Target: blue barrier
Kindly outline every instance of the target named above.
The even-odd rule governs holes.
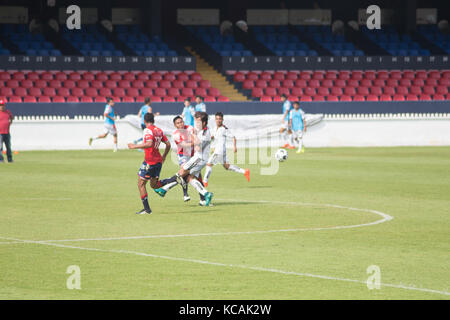
[[[450,101],[393,101],[391,102],[302,102],[301,106],[306,113],[339,114],[373,114],[390,113],[394,114],[403,113],[450,113]],[[43,115],[60,116],[68,116],[72,118],[77,115],[98,116],[103,114],[105,103],[8,103],[7,107],[14,115],[29,116],[39,116]],[[280,114],[282,109],[282,102],[211,102],[206,104],[208,113],[213,114],[220,111],[226,114],[233,114],[237,115],[250,114]],[[181,113],[183,108],[183,102],[162,102],[160,103],[152,103],[153,112],[159,112],[163,115],[173,115]],[[128,114],[137,114],[143,103],[116,103],[114,107],[117,113],[122,117]]]

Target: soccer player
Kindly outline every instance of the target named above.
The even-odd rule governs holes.
[[[153,189],[161,187],[176,180],[176,178],[171,178],[160,181],[159,178],[160,172],[167,155],[170,151],[171,145],[169,141],[161,129],[154,125],[154,115],[151,113],[147,113],[144,117],[144,122],[146,126],[143,133],[143,142],[140,144],[128,143],[128,149],[144,149],[145,153],[145,159],[138,172],[138,187],[144,208],[135,214],[151,214],[152,212],[148,202],[148,196],[146,188],[147,181],[150,181],[150,185]],[[165,144],[165,150],[162,156],[160,155],[159,146],[161,142]]]
[[[290,126],[293,132],[293,139],[297,145],[298,149],[296,153],[304,153],[303,140],[302,140],[304,132],[306,132],[306,128],[305,115],[304,111],[300,107],[299,102],[295,101],[297,102],[292,103],[294,108],[290,111]]]
[[[191,104],[190,98],[186,98],[185,100],[184,98],[184,107],[182,113],[182,117],[184,121],[185,124],[192,127],[194,126],[194,121],[195,107],[192,105]]]
[[[0,163],[4,163],[4,158],[2,153],[3,149],[3,144],[5,144],[7,158],[9,163],[13,162],[11,146],[11,142],[10,127],[12,123],[14,118],[11,112],[7,108],[6,110],[5,101],[0,98]]]
[[[177,151],[178,161],[181,168],[193,155],[194,153],[194,144],[192,135],[194,134],[194,128],[191,126],[185,124],[181,116],[176,116],[173,120],[174,125],[176,129],[173,133],[172,136],[177,147]],[[184,196],[184,200],[185,202],[190,200],[187,190],[188,188],[186,183],[182,184]]]
[[[194,139],[194,148],[195,152],[193,157],[182,166],[176,175],[171,178],[176,177],[177,178],[175,182],[167,184],[161,188],[155,190],[160,196],[164,197],[167,191],[174,187],[178,183],[183,184],[185,180],[194,187],[198,191],[200,195],[204,196],[204,200],[201,199],[199,204],[202,206],[209,206],[213,195],[212,193],[207,191],[199,179],[201,171],[206,165],[210,150],[211,136],[210,132],[207,126],[208,122],[208,115],[204,112],[196,112],[194,117],[195,121],[195,129],[193,137]]]
[[[204,100],[202,96],[198,95],[197,95],[195,99],[196,103],[197,103],[195,107],[195,112],[205,112],[206,114],[206,106],[204,102],[203,102]]]
[[[118,149],[117,144],[117,130],[115,124],[115,119],[116,115],[114,109],[113,110],[114,103],[113,99],[110,97],[107,98],[107,103],[105,107],[104,114],[105,119],[104,122],[104,133],[96,137],[91,137],[89,140],[89,145],[92,145],[93,140],[101,139],[106,138],[108,134],[109,134],[113,135],[114,139],[114,147],[113,152],[117,152]]]
[[[280,129],[280,134],[282,134],[285,144],[281,147],[283,148],[294,149],[295,147],[288,142],[290,142],[293,144],[291,127],[290,129],[289,124],[290,111],[292,110],[292,103],[288,100],[286,95],[282,93],[281,98],[282,103],[283,101],[283,118],[282,122],[283,126]]]
[[[227,160],[226,153],[226,141],[227,137],[232,138],[233,142],[234,152],[237,152],[236,142],[236,138],[232,135],[227,127],[223,123],[223,113],[218,112],[215,114],[216,130],[214,133],[213,138],[215,142],[215,146],[213,154],[209,158],[206,167],[204,182],[205,187],[207,187],[209,178],[212,172],[212,166],[218,163],[222,164],[225,169],[228,170],[243,174],[246,178],[248,182],[250,179],[249,175],[250,175],[249,169],[243,169],[235,165],[230,164]]]

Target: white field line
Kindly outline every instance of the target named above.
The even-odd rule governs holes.
[[[80,250],[110,253],[116,253],[134,255],[167,260],[201,264],[221,267],[230,268],[234,268],[264,272],[268,272],[277,274],[298,276],[299,277],[306,277],[345,282],[350,282],[360,284],[367,285],[366,281],[344,278],[306,273],[287,271],[277,269],[233,264],[220,263],[194,259],[165,256],[147,253],[126,250],[102,249],[65,245],[54,243],[48,243],[40,241],[23,240],[11,238],[6,238],[0,237],[2,239],[13,241],[20,241],[28,243],[51,246],[62,248],[76,249]],[[400,289],[424,292],[449,296],[450,292],[431,289],[407,286],[395,284],[384,283],[380,283],[380,287],[388,287]]]
[[[380,216],[381,219],[368,223],[352,225],[342,226],[319,227],[309,228],[297,228],[287,229],[265,230],[245,231],[227,232],[203,233],[187,234],[152,235],[132,236],[101,238],[62,239],[50,240],[36,240],[36,242],[70,242],[93,241],[129,240],[138,239],[167,238],[190,237],[220,236],[243,235],[289,232],[314,231],[333,230],[355,228],[370,226],[386,222],[392,220],[393,217],[385,213],[375,210],[354,208],[331,204],[306,203],[296,202],[272,201],[267,200],[245,201],[246,202],[268,204],[297,205],[298,206],[316,206],[338,208],[352,211],[367,212]],[[241,202],[245,200],[220,199],[216,199],[220,201],[235,202]]]

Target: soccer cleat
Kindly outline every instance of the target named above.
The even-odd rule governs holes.
[[[208,187],[208,182],[204,181],[203,180],[203,184],[205,188]]]
[[[204,200],[200,200],[199,203],[200,206],[206,206],[206,201]]]
[[[213,193],[209,192],[208,191],[205,195],[205,205],[208,206],[209,206],[210,203],[213,197]]]
[[[184,196],[184,202],[190,201],[191,197],[190,199],[190,196],[186,195],[188,196]]]
[[[301,150],[297,150],[296,153],[299,154],[303,152]]]
[[[92,144],[93,138],[91,138],[93,137],[89,138],[89,146],[93,145]]]
[[[295,147],[291,145],[289,145],[285,148],[290,149],[295,149]]]
[[[249,169],[245,169],[245,171],[244,175],[249,183],[250,180],[250,173]]]
[[[151,214],[152,212],[153,211],[149,211],[149,212],[144,209],[143,209],[138,212],[135,213],[139,215],[146,214]]]
[[[153,189],[156,193],[162,197],[164,197],[167,191],[162,188],[156,188],[158,189]]]
[[[301,153],[304,153],[305,152],[305,148],[303,147],[302,146]]]
[[[284,144],[286,145],[281,146],[281,148],[286,148],[290,145],[288,144]]]

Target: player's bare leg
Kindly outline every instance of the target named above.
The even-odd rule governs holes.
[[[105,134],[101,134],[96,137],[91,137],[89,140],[89,145],[92,145],[92,143],[94,140],[103,139],[107,137],[108,133],[103,133]]]
[[[143,203],[144,209],[136,213],[137,214],[151,214],[152,212],[149,205],[148,200],[148,194],[146,188],[147,181],[140,178],[138,178],[138,187],[142,203]]]
[[[113,152],[117,152],[118,150],[118,145],[117,147],[118,140],[118,136],[116,133],[114,136],[113,134],[114,147]]]
[[[295,149],[293,138],[293,134],[292,130],[289,129],[288,132],[289,138],[289,142],[290,142],[286,148],[289,149]]]

